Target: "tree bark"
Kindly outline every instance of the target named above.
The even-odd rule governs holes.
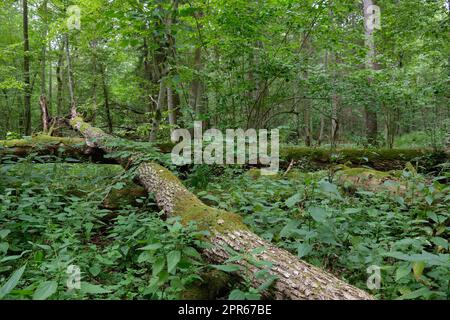
[[[368,22],[372,13],[369,9],[374,5],[374,0],[363,0],[364,17],[365,21],[364,25],[365,27],[365,38],[367,50],[368,50],[366,64],[367,69],[379,70],[379,65],[375,61],[376,51],[374,37],[374,29],[369,26]],[[367,142],[372,145],[377,145],[378,125],[377,117],[377,113],[373,106],[369,106],[365,105],[365,116],[366,128]],[[370,84],[372,82],[371,78],[368,79]],[[375,101],[372,101],[374,105]]]
[[[335,149],[337,145],[337,138],[339,127],[338,115],[339,105],[339,100],[340,102],[339,96],[335,93],[333,93],[331,101],[332,101],[331,120],[331,133],[330,137],[331,143],[331,149]]]
[[[108,132],[111,133],[113,132],[113,126],[112,119],[110,111],[109,94],[108,88],[107,85],[105,66],[102,65],[101,68],[102,83],[104,99],[104,104],[106,119],[107,120]]]
[[[348,284],[323,270],[297,259],[294,255],[267,242],[249,230],[242,221],[239,215],[210,207],[201,202],[196,196],[186,189],[182,183],[167,169],[153,162],[139,162],[140,155],[136,154],[127,161],[127,166],[134,162],[136,163],[139,180],[148,192],[154,193],[158,206],[169,216],[179,216],[184,224],[194,220],[200,228],[210,231],[211,235],[209,240],[213,246],[203,250],[203,254],[214,263],[222,263],[232,256],[227,248],[247,255],[252,258],[233,262],[243,267],[238,276],[251,279],[252,285],[257,286],[261,285],[265,280],[256,278],[255,273],[262,270],[266,270],[278,278],[271,288],[265,293],[278,299],[373,299],[373,297],[364,291]],[[107,141],[112,138],[100,129],[95,128],[84,122],[82,118],[74,114],[71,120],[71,124],[74,129],[78,130],[90,141],[107,152],[111,151]],[[267,262],[270,267],[264,267],[261,261]],[[265,249],[260,251],[260,247]]]
[[[48,109],[48,105],[47,100],[45,95],[41,95],[40,98],[40,102],[41,116],[43,132],[46,133],[49,131],[50,125],[50,117]]]
[[[160,127],[160,123],[162,118],[162,112],[165,100],[166,94],[165,84],[164,83],[162,78],[160,85],[156,110],[155,113],[152,123],[152,124],[149,141],[152,142],[156,142],[157,138],[157,135]]]
[[[64,42],[62,42],[59,54],[58,59],[56,70],[57,84],[57,116],[61,116],[62,115],[63,95],[63,66],[64,46]]]
[[[74,84],[72,71],[71,64],[71,58],[69,42],[69,36],[67,33],[65,36],[65,45],[67,64],[67,70],[69,86],[70,102],[70,107],[71,113],[75,113],[76,105],[74,89]]]
[[[30,72],[30,50],[29,46],[28,23],[28,0],[23,0],[23,30],[24,52],[24,73],[23,71],[25,87],[24,92],[24,126],[26,135],[31,135],[31,95]]]
[[[176,126],[177,122],[177,107],[176,103],[175,94],[170,86],[168,86],[167,91],[168,106],[169,118],[169,123],[171,127],[171,130]]]

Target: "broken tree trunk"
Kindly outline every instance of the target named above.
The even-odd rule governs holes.
[[[90,147],[85,144],[85,139],[79,138],[55,137],[43,135],[35,136],[28,139],[6,140],[0,140],[0,163],[9,163],[18,161],[20,159],[31,156],[32,161],[36,159],[40,162],[52,162],[62,157],[64,158],[69,157],[78,161],[88,161],[98,163],[116,163],[109,159],[104,158],[104,152],[99,149]]]
[[[44,133],[48,133],[49,131],[50,125],[50,121],[51,121],[48,109],[48,105],[46,96],[41,94],[40,99],[41,116],[43,131]]]
[[[373,299],[373,297],[364,291],[348,284],[327,272],[300,260],[288,252],[269,243],[250,231],[238,214],[228,212],[208,206],[202,202],[183,185],[175,175],[161,165],[151,162],[139,162],[139,155],[134,155],[127,163],[128,167],[131,161],[137,164],[138,179],[148,192],[154,193],[158,206],[163,209],[167,216],[178,216],[184,224],[194,220],[200,228],[207,230],[211,233],[210,240],[212,247],[203,250],[203,254],[213,263],[223,263],[236,252],[246,257],[233,263],[237,264],[242,268],[238,275],[244,278],[249,278],[254,286],[259,286],[267,280],[254,276],[260,271],[266,270],[272,275],[277,277],[276,281],[265,293],[278,299]],[[93,127],[74,114],[71,121],[71,125],[82,133],[88,141],[108,152],[112,151],[107,142],[111,137],[101,130]]]

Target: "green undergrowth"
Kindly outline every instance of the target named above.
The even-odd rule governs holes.
[[[116,165],[60,164],[39,164],[22,163],[0,166],[0,298],[19,299],[169,299],[205,297],[205,290],[200,285],[205,273],[217,269],[231,274],[239,269],[233,262],[240,258],[238,253],[223,265],[209,266],[199,254],[200,249],[209,245],[203,241],[209,234],[193,223],[185,225],[179,219],[165,219],[151,197],[141,197],[114,210],[105,208],[104,203],[110,193],[123,192],[132,184],[132,175]],[[450,264],[449,245],[449,187],[437,182],[449,177],[444,172],[441,177],[425,177],[412,169],[397,172],[412,190],[400,196],[384,192],[355,191],[349,194],[335,184],[337,178],[331,170],[304,172],[294,169],[285,176],[260,176],[255,169],[249,171],[237,166],[225,168],[220,167],[196,166],[186,176],[185,182],[205,203],[218,209],[233,212],[242,217],[248,228],[274,244],[290,251],[300,258],[329,271],[352,284],[369,291],[379,299],[447,299],[449,295]],[[243,284],[226,283],[228,297],[236,299],[259,299],[261,288],[253,288],[245,280]],[[381,271],[381,287],[377,290],[369,290],[366,283],[371,274],[366,271],[374,266]],[[73,265],[81,270],[80,288],[69,290],[67,284],[73,282]]]
[[[177,299],[188,294],[194,285],[201,282],[202,271],[211,268],[203,262],[198,250],[206,245],[203,241],[205,234],[193,224],[184,226],[176,219],[164,220],[150,197],[137,198],[137,205],[127,205],[115,210],[104,209],[103,202],[111,191],[122,190],[131,181],[120,166],[111,165],[61,164],[30,165],[31,164],[1,165],[0,194],[0,299]],[[77,282],[76,270],[80,270],[80,282]]]
[[[450,261],[449,247],[450,223],[449,203],[450,199],[450,188],[436,181],[444,177],[428,177],[406,170],[399,174],[407,186],[407,192],[401,196],[391,194],[387,191],[371,192],[360,189],[353,193],[347,193],[335,184],[335,177],[327,170],[310,173],[298,172],[292,177],[262,177],[229,169],[221,177],[209,176],[209,183],[201,189],[192,187],[200,198],[212,206],[241,214],[250,229],[264,238],[292,252],[300,258],[329,271],[352,284],[369,291],[380,299],[449,299]],[[381,275],[381,289],[368,290],[367,282],[378,267]]]

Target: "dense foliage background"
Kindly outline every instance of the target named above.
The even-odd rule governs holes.
[[[448,299],[450,295],[450,231],[448,150],[449,146],[450,4],[447,0],[339,0],[0,0],[0,299],[174,299],[185,298],[232,299],[258,299],[277,279],[269,277],[259,288],[252,287],[250,280],[236,281],[237,261],[242,258],[238,252],[222,265],[212,265],[199,253],[209,245],[205,240],[209,234],[194,223],[183,225],[177,218],[167,218],[157,206],[152,195],[133,183],[135,167],[86,163],[65,154],[62,145],[56,145],[51,156],[34,153],[39,146],[29,136],[76,134],[60,127],[74,105],[87,122],[125,140],[113,140],[115,151],[109,158],[128,159],[136,151],[169,167],[206,204],[240,214],[251,231],[268,241],[370,293],[380,299]],[[194,165],[176,168],[152,146],[168,144],[172,128],[191,128],[197,119],[207,128],[280,129],[282,149],[290,145],[299,156],[295,163],[282,159],[280,175],[261,178],[258,169],[245,166]],[[380,8],[380,28],[369,33],[364,22],[364,8],[373,3]],[[68,290],[69,267],[76,264],[82,272],[80,290]],[[381,288],[367,288],[368,271],[372,265],[381,268]],[[360,184],[350,186],[338,176],[352,166],[360,167],[354,172]],[[28,157],[16,157],[3,151],[12,146],[27,148]],[[40,112],[48,106],[51,127],[46,129]],[[396,160],[421,148],[421,157]],[[386,173],[369,169],[375,159]],[[340,156],[353,156],[352,161],[338,162]]]
[[[205,126],[223,128],[282,128],[284,142],[312,144],[331,143],[381,144],[392,148],[398,141],[397,136],[406,136],[406,141],[441,147],[449,127],[449,9],[445,0],[375,1],[381,12],[380,28],[373,31],[375,55],[371,58],[363,20],[363,1],[347,0],[336,1],[324,0],[156,0],[152,1],[134,0],[109,1],[101,0],[34,0],[24,1],[2,0],[0,7],[1,36],[0,41],[0,139],[8,134],[30,134],[41,130],[39,96],[45,96],[53,116],[66,116],[73,101],[89,116],[87,120],[117,134],[147,139],[152,135],[168,140],[168,127],[192,127],[193,120],[203,120]],[[23,6],[28,8],[27,20],[29,49],[23,53]],[[77,18],[81,17],[79,29],[69,28],[67,23]],[[29,61],[29,72],[23,69],[24,59]]]

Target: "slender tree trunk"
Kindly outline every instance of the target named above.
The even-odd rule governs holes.
[[[111,133],[113,132],[113,126],[112,119],[110,111],[109,95],[107,83],[105,66],[102,66],[101,69],[102,83],[104,99],[104,104],[106,119],[107,120],[108,132]]]
[[[176,100],[175,95],[172,88],[169,85],[167,88],[168,112],[169,112],[169,123],[172,128],[174,128],[176,126],[177,122],[177,112]]]
[[[67,64],[67,71],[69,87],[70,102],[70,106],[71,114],[76,108],[76,103],[75,99],[74,86],[73,75],[71,65],[71,56],[70,51],[69,36],[67,33],[65,36],[65,45]]]
[[[194,70],[195,74],[191,84],[189,99],[189,103],[192,109],[195,113],[197,119],[200,119],[200,116],[204,113],[202,99],[202,83],[199,74],[202,68],[201,48],[197,47],[194,52]]]
[[[24,92],[24,126],[26,135],[31,135],[31,95],[30,72],[30,50],[29,46],[28,25],[28,0],[23,0],[22,4],[23,6],[23,30],[24,52],[24,73],[23,71],[25,87]]]
[[[54,114],[52,99],[53,99],[53,77],[52,58],[50,54],[51,50],[51,44],[49,44],[49,60],[48,67],[49,65],[48,76],[49,79],[48,84],[48,106],[51,114]]]
[[[373,0],[363,0],[364,15],[365,21],[365,36],[366,46],[368,50],[366,61],[366,68],[374,70],[378,70],[379,68],[378,64],[375,61],[376,55],[376,51],[374,37],[374,29],[370,26],[368,22],[373,12],[370,12],[370,7],[375,4]],[[372,101],[372,105],[365,105],[365,114],[366,130],[367,142],[372,145],[377,145],[378,126],[377,115],[375,104],[376,101]],[[369,79],[369,84],[373,80]]]
[[[331,102],[332,104],[331,109],[331,140],[331,149],[335,149],[337,145],[337,138],[339,126],[338,114],[339,106],[339,101],[340,101],[339,97],[335,92],[332,96]]]
[[[47,100],[45,95],[41,95],[40,98],[40,102],[41,116],[43,132],[46,133],[50,132],[49,131],[50,125],[50,117],[48,109],[48,105]]]
[[[311,123],[310,106],[310,102],[307,98],[303,100],[304,112],[304,122],[305,140],[305,144],[308,148],[312,145],[312,132]]]
[[[62,115],[62,108],[64,98],[63,89],[63,72],[64,42],[62,42],[58,57],[57,68],[56,66],[57,87],[57,115],[58,117]]]
[[[161,80],[159,92],[158,97],[157,106],[153,120],[151,129],[149,141],[152,142],[156,142],[161,120],[162,118],[162,112],[165,100],[166,92],[165,85],[163,81],[164,80]]]
[[[198,42],[194,51],[193,63],[194,73],[194,77],[190,85],[189,102],[190,107],[194,111],[196,120],[197,119],[198,121],[205,112],[203,102],[203,83],[200,74],[203,67],[202,60],[202,52],[201,54],[202,46],[202,40],[201,33],[204,26],[197,20],[203,17],[203,12],[194,12],[194,18],[197,22]],[[205,123],[202,124],[205,125]]]
[[[317,141],[317,146],[321,146],[323,140],[325,124],[325,118],[323,114],[321,114],[320,117],[320,126],[319,135]]]
[[[41,90],[40,94],[42,95],[46,95],[46,65],[47,45],[46,41],[47,35],[47,0],[44,0],[42,6],[43,22],[45,26],[44,27],[43,37],[45,41],[44,41],[42,45],[41,56]]]

